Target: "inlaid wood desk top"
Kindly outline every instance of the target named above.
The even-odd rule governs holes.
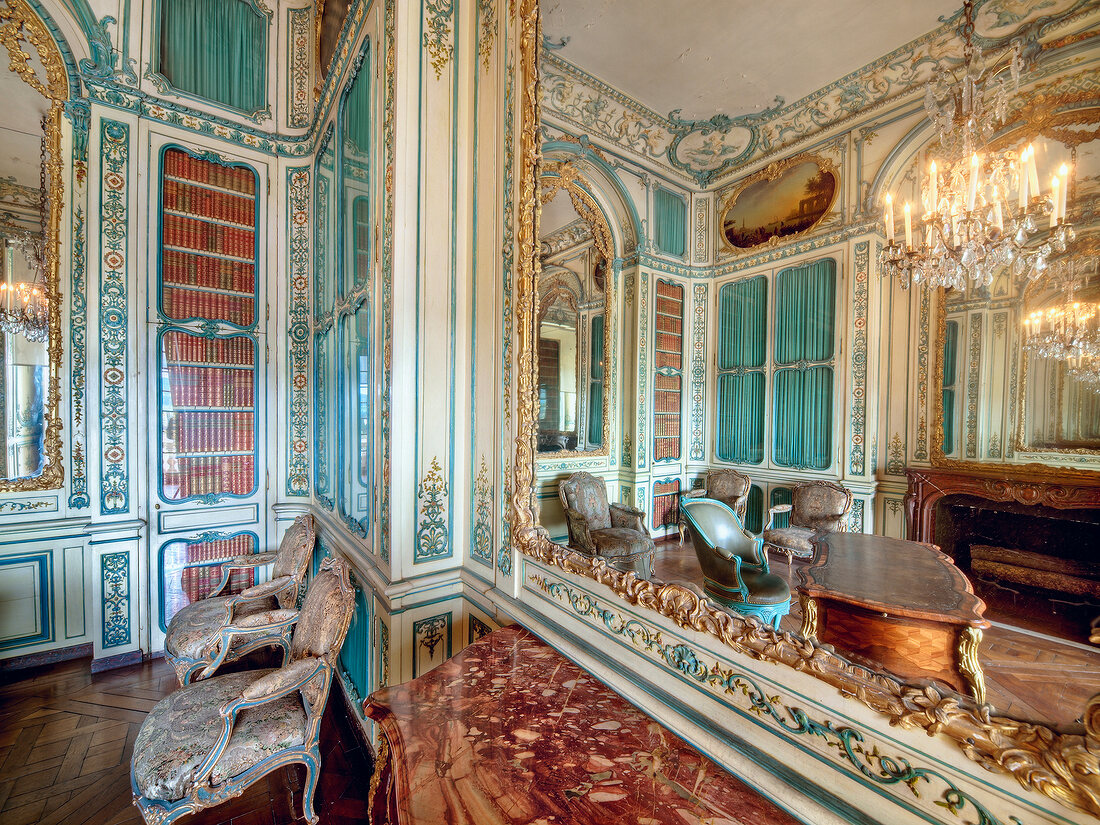
[[[817,539],[813,564],[799,571],[803,581],[799,589],[811,596],[826,596],[855,605],[910,618],[920,618],[938,622],[986,628],[990,623],[982,617],[986,605],[973,591],[970,582],[946,555],[931,545],[875,535],[851,533],[830,533]]]
[[[832,645],[906,679],[937,679],[964,693],[969,693],[979,705],[985,702],[985,684],[977,652],[983,629],[990,625],[983,615],[985,603],[974,594],[969,581],[947,556],[931,545],[874,535],[833,533],[816,538],[813,564],[799,571],[802,582],[798,590],[803,615],[801,634]]]
[[[527,631],[511,626],[482,638],[442,665],[410,683],[378,691],[363,703],[368,716],[378,722],[384,735],[370,797],[372,821],[418,825],[457,822],[497,825],[528,823],[632,824],[796,825],[796,819],[728,773]]]

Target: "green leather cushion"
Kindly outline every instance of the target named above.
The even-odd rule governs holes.
[[[775,604],[787,601],[792,597],[789,585],[783,577],[769,573],[760,573],[742,569],[742,579],[749,592],[748,604]]]

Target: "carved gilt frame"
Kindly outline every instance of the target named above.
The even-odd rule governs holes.
[[[61,140],[62,113],[69,94],[68,78],[60,50],[46,26],[25,0],[4,0],[0,7],[0,42],[8,53],[10,70],[50,102],[46,118],[46,170],[49,210],[46,226],[46,288],[49,296],[48,317],[48,385],[44,406],[44,458],[41,472],[36,477],[17,479],[0,479],[0,492],[22,492],[61,489],[64,482],[61,442],[60,393],[60,375],[63,345],[61,330],[59,263],[60,227],[64,190],[62,175]],[[33,47],[37,59],[45,71],[45,79],[40,77],[31,62],[29,47]]]
[[[538,0],[520,0],[519,77],[521,89],[514,320],[516,340],[516,427],[510,519],[514,546],[523,554],[560,570],[595,580],[632,605],[656,612],[684,628],[708,634],[724,645],[755,660],[778,663],[813,675],[842,694],[881,714],[882,724],[942,735],[955,742],[964,755],[985,768],[1013,776],[1024,788],[1042,793],[1068,807],[1100,817],[1100,693],[1084,709],[1085,734],[1065,734],[1048,727],[992,714],[989,706],[977,706],[968,698],[930,686],[913,684],[850,663],[835,652],[812,641],[714,607],[704,597],[680,585],[641,580],[634,575],[609,568],[604,560],[590,559],[553,542],[536,520],[535,455],[536,418],[535,343],[537,309],[540,108],[538,62],[541,35]]]
[[[812,232],[823,222],[828,219],[840,193],[841,186],[840,175],[836,164],[831,160],[818,154],[801,154],[772,162],[763,169],[750,176],[740,183],[728,197],[719,212],[718,229],[722,250],[727,253],[743,254],[765,247],[772,248]],[[828,204],[817,219],[805,229],[782,236],[774,234],[767,240],[750,247],[736,247],[728,241],[724,229],[727,214],[736,204],[742,193],[750,187],[763,181],[776,181],[788,170],[808,162],[816,163],[819,171],[829,172],[834,182],[833,191]]]

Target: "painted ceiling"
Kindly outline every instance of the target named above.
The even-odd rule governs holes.
[[[662,115],[680,108],[684,119],[707,119],[719,113],[733,116],[761,111],[774,105],[776,96],[791,104],[896,48],[940,26],[939,17],[957,12],[960,0],[833,0],[815,3],[804,0],[675,0],[551,0],[543,5],[543,34],[553,43],[569,38],[559,55]]]

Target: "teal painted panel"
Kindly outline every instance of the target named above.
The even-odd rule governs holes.
[[[267,17],[246,0],[161,0],[158,39],[158,71],[175,89],[252,114],[266,107]]]
[[[38,632],[27,635],[0,640],[0,650],[5,650],[29,646],[51,641],[53,637],[52,606],[53,602],[52,584],[52,560],[50,552],[41,552],[0,558],[0,577],[11,574],[2,568],[18,565],[34,565],[33,577],[37,580],[38,598],[37,602],[38,622]]]
[[[802,361],[823,361],[833,358],[834,346],[836,263],[833,259],[826,259],[801,266],[785,269],[778,274],[776,282],[775,313],[775,359],[777,364],[790,364]]]
[[[742,368],[758,368],[764,366],[767,316],[767,278],[763,275],[727,284],[722,287],[719,294],[719,328],[717,366],[720,371]]]
[[[655,194],[655,244],[659,251],[682,257],[685,251],[686,204],[683,198],[665,189],[657,188]]]
[[[833,393],[833,369],[830,365],[803,369],[780,369],[774,375],[774,419],[773,458],[776,464],[797,469],[827,469],[831,462]]]
[[[589,414],[587,440],[589,445],[601,446],[603,437],[604,377],[605,373],[604,360],[604,315],[593,316],[591,323],[591,339],[590,362],[591,378],[589,400]]]
[[[741,374],[733,373],[720,374],[718,382],[718,415],[716,445],[718,459],[740,463],[759,464],[763,459],[765,377],[762,371]]]
[[[943,415],[943,450],[945,454],[952,454],[955,449],[956,424],[955,419],[955,386],[957,377],[958,332],[959,328],[957,321],[947,321],[945,329],[942,401]]]
[[[102,629],[102,645],[104,649],[127,645],[131,643],[130,602],[130,555],[126,550],[104,554],[101,558],[101,591],[103,624]]]
[[[370,609],[367,591],[360,585],[356,583],[354,610],[347,634],[339,657],[341,668],[348,683],[356,690],[358,700],[364,698],[371,692],[369,685],[371,641],[370,637],[371,621]]]

